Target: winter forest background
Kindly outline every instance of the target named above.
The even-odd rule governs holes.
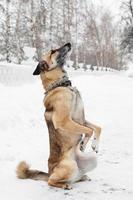
[[[52,48],[57,47],[67,42],[72,42],[73,46],[73,52],[72,50],[71,60],[73,60],[73,67],[76,69],[80,67],[84,68],[86,70],[89,64],[93,71],[93,66],[97,66],[98,71],[99,66],[113,68],[119,70],[127,68],[126,64],[129,59],[131,59],[133,48],[133,0],[124,0],[120,2],[119,16],[114,16],[112,10],[108,8],[102,3],[91,0],[17,0],[0,0],[0,61],[14,62],[20,64],[24,61],[28,60],[27,48],[30,48],[34,51],[33,60],[37,61],[41,59],[42,53]],[[83,63],[82,66],[78,63]]]
[[[133,200],[133,139],[133,73],[133,0],[0,0],[0,173],[0,200],[57,200],[61,199],[66,200],[104,200]],[[21,180],[16,177],[16,167],[20,161],[24,160],[28,162],[32,169],[36,169],[47,172],[48,170],[47,163],[49,155],[49,136],[47,126],[44,119],[44,107],[43,103],[44,95],[44,89],[41,83],[40,77],[32,75],[43,53],[53,48],[57,48],[67,42],[72,42],[72,54],[66,65],[64,66],[72,82],[72,86],[78,88],[84,102],[85,114],[87,120],[102,127],[102,133],[100,139],[97,168],[93,171],[87,174],[92,179],[90,181],[75,183],[71,191],[66,191],[48,186],[47,182],[41,181],[25,180]],[[91,138],[85,152],[91,152]]]

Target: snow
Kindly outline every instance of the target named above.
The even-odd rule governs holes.
[[[47,172],[47,162],[49,151],[48,134],[43,115],[44,114],[43,99],[44,92],[39,77],[34,77],[34,80],[26,84],[15,86],[6,86],[0,83],[0,92],[1,96],[0,101],[0,134],[1,138],[0,143],[0,186],[0,199],[3,200],[50,200],[68,199],[71,200],[78,199],[87,200],[89,199],[94,200],[119,200],[133,200],[133,153],[132,142],[133,136],[132,132],[133,116],[133,80],[123,74],[115,73],[91,73],[78,73],[78,77],[74,71],[71,75],[72,82],[81,92],[85,107],[86,118],[93,123],[99,124],[102,128],[102,133],[100,143],[100,151],[98,155],[98,165],[95,170],[88,174],[92,181],[76,183],[73,186],[73,190],[69,191],[65,191],[60,189],[49,187],[46,182],[29,180],[21,180],[16,178],[15,169],[20,160],[25,160],[32,165],[30,167],[42,170]],[[88,146],[87,150],[90,151],[90,147]]]
[[[24,83],[31,83],[34,79],[32,73],[35,68],[37,64],[38,63],[32,63],[32,65],[27,62],[27,64],[25,65],[20,65],[12,63],[2,62],[0,62],[0,82],[4,84],[5,85],[11,85],[9,86],[18,85],[22,85]]]
[[[127,72],[127,76],[131,78],[133,78],[133,70],[128,70]]]
[[[127,72],[126,70],[126,75],[131,78],[133,78],[133,63],[132,62],[128,62],[127,66],[128,68]]]

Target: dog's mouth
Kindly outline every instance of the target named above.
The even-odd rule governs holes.
[[[72,44],[68,43],[66,44],[60,48],[58,50],[59,53],[56,59],[58,65],[61,67],[64,65],[66,60],[69,55],[69,53],[71,50],[71,45]]]

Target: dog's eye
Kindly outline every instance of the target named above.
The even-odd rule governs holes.
[[[51,50],[51,55],[55,53],[55,50]]]
[[[51,50],[50,57],[51,59],[52,54],[56,53],[55,52],[55,50]]]
[[[51,50],[51,55],[55,53],[57,51],[55,50]]]

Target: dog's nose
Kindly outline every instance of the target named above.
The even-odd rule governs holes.
[[[70,48],[68,49],[71,50],[71,43],[68,43],[63,46]]]

